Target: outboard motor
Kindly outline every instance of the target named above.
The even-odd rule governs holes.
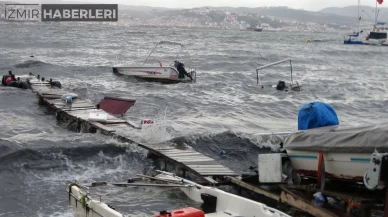
[[[279,82],[278,80],[278,83],[276,87],[276,89],[282,91],[286,89],[286,83],[285,82],[280,80]]]
[[[6,81],[9,76],[10,78],[10,75],[4,75],[2,78],[2,85],[7,86]]]
[[[387,180],[388,180],[387,172],[388,166],[388,153],[378,153],[376,150],[375,153],[373,153],[370,161],[368,170],[365,173],[363,179],[364,185],[370,190],[376,190],[376,189],[380,190],[385,188]]]

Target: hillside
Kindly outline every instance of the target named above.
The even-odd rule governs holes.
[[[262,23],[268,24],[273,28],[279,28],[296,27],[292,30],[301,31],[314,31],[323,30],[328,28],[337,29],[349,29],[357,24],[357,20],[351,17],[328,14],[324,13],[301,10],[297,10],[285,7],[268,7],[252,8],[212,7],[204,7],[189,9],[178,9],[156,8],[149,7],[141,8],[137,6],[120,5],[120,13],[124,14],[133,18],[139,18],[146,25],[152,25],[153,23],[157,25],[162,21],[167,25],[186,25],[200,27],[215,27],[229,29],[237,29],[242,26],[255,25]]]
[[[350,6],[346,7],[341,7],[343,8],[337,7],[333,7],[325,8],[318,12],[326,14],[331,14],[339,16],[355,17],[357,20],[358,10],[358,6]],[[367,20],[374,19],[375,14],[374,13],[375,8],[374,7],[364,6],[360,6],[360,16]],[[377,10],[380,10],[379,15],[379,20],[382,21],[388,21],[388,8],[379,6]],[[367,16],[369,15],[370,17]]]
[[[159,7],[139,6],[123,5],[119,4],[119,25],[134,26],[150,26],[173,27],[213,28],[224,29],[239,29],[243,30],[252,27],[263,24],[265,30],[278,31],[295,31],[318,32],[338,32],[338,30],[348,30],[354,28],[358,23],[354,16],[349,16],[341,15],[342,11],[348,10],[347,14],[353,14],[355,9],[351,7],[343,8],[327,8],[319,12],[300,10],[284,7],[260,7],[254,8],[240,7],[236,8],[230,7],[204,7],[188,9],[175,9]],[[55,3],[83,3],[79,1],[67,1],[59,0]],[[54,0],[36,0],[37,3],[54,3]],[[21,0],[17,2],[27,3],[34,0]],[[383,11],[382,14],[388,18],[388,14]],[[0,17],[3,17],[2,12],[5,10],[0,10]],[[5,2],[0,1],[0,8],[4,8],[1,4]]]

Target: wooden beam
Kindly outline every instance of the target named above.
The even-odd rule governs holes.
[[[312,202],[309,201],[300,196],[299,196],[288,190],[283,188],[283,190],[280,195],[280,198],[281,202],[284,202],[292,206],[302,210],[316,217],[338,217],[338,215],[331,212],[323,208],[315,206]]]
[[[136,175],[138,176],[149,179],[153,180],[162,181],[169,183],[177,184],[181,184],[183,183],[178,181],[172,180],[171,180],[155,177],[150,176],[139,174]]]
[[[139,186],[156,187],[182,187],[180,188],[184,187],[188,187],[184,185],[170,184],[159,184],[143,183],[113,183],[113,185],[120,186]]]
[[[280,196],[277,194],[271,192],[267,190],[260,188],[261,187],[251,185],[238,179],[237,178],[228,176],[227,179],[228,179],[233,183],[244,188],[252,191],[265,196],[269,198],[271,198],[277,201],[281,200],[280,199]]]

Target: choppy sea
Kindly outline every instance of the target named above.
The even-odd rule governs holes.
[[[137,99],[136,104],[125,115],[126,119],[137,122],[146,118],[154,119],[155,124],[139,131],[127,132],[134,140],[144,143],[158,143],[169,142],[188,145],[201,153],[215,158],[237,172],[248,170],[249,166],[256,166],[258,153],[279,150],[279,139],[259,134],[273,132],[296,131],[298,109],[304,104],[315,101],[323,101],[333,106],[342,125],[364,125],[388,121],[387,107],[388,47],[342,45],[343,38],[340,34],[236,31],[228,30],[208,30],[149,27],[127,27],[104,24],[64,23],[0,23],[0,75],[6,75],[10,69],[16,74],[34,73],[49,78],[54,78],[62,82],[63,87],[96,104],[107,94]],[[72,216],[65,185],[70,182],[123,181],[140,173],[147,173],[158,167],[157,163],[147,157],[147,152],[131,144],[120,142],[104,135],[79,133],[67,129],[67,123],[57,121],[52,112],[39,105],[35,94],[28,90],[0,86],[0,216]],[[197,83],[166,84],[149,83],[113,74],[111,67],[115,65],[134,65],[142,63],[156,43],[167,40],[183,43],[185,47],[179,58],[188,66],[194,66],[197,70]],[[188,205],[196,206],[178,190],[138,187],[112,190],[104,188],[96,193],[106,201],[133,216],[145,216],[154,214],[163,209],[173,209]],[[289,65],[284,64],[262,70],[259,75],[265,87],[256,84],[256,67],[287,58],[292,58],[295,79],[303,87],[301,92],[278,91],[268,86],[280,80],[289,81],[290,72]],[[160,46],[154,58],[174,58],[169,47],[166,54]],[[306,39],[318,40],[307,44]],[[226,155],[220,156],[220,151],[224,151]]]

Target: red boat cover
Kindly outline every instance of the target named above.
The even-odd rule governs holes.
[[[97,108],[101,109],[108,113],[115,115],[119,115],[123,116],[127,111],[127,110],[135,104],[136,100],[123,98],[111,97],[104,97],[104,98],[97,106]]]

